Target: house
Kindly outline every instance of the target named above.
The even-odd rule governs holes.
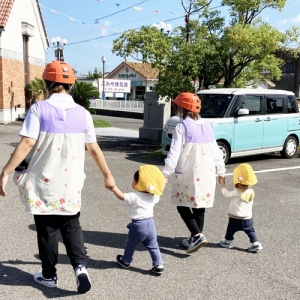
[[[276,89],[279,89],[286,90],[294,92],[297,98],[300,99],[300,55],[296,58],[292,57],[285,52],[280,51],[276,53],[276,56],[284,60],[284,64],[282,67],[282,76],[280,80],[274,82],[276,85]]]
[[[0,122],[9,122],[17,119],[19,115],[23,113],[28,105],[28,97],[27,86],[30,81],[36,77],[41,77],[46,63],[45,56],[45,52],[49,45],[43,20],[38,0],[1,0],[0,7]]]
[[[129,80],[131,85],[130,98],[134,100],[145,100],[146,91],[147,93],[153,90],[158,81],[158,69],[152,68],[150,64],[146,63],[130,62],[124,61],[106,76],[105,79],[125,80]],[[106,99],[116,99],[116,97],[113,93],[107,94],[106,92]]]

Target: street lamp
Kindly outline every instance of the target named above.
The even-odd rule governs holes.
[[[52,37],[51,41],[54,47],[57,47],[57,49],[55,49],[55,56],[56,60],[64,61],[63,50],[65,46],[67,43],[67,39],[64,38],[62,39],[58,36],[53,38]]]
[[[102,96],[102,100],[106,99],[105,98],[105,89],[104,91],[105,85],[105,81],[104,77],[105,69],[105,60],[106,60],[105,56],[102,56],[101,61],[102,59],[103,67],[103,76],[102,74],[103,78],[103,87]]]
[[[159,29],[162,33],[165,31],[168,33],[172,30],[172,25],[170,24],[166,24],[166,23],[162,21],[163,22],[161,22],[157,24],[156,23],[152,24],[152,27]]]

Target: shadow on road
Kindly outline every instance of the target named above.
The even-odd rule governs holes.
[[[100,147],[103,152],[111,152],[126,153],[126,159],[134,161],[143,163],[163,165],[165,156],[154,158],[150,155],[162,149],[160,143],[154,143],[154,142],[137,139],[130,139],[114,137],[102,137],[99,139],[98,137],[98,143]]]
[[[64,297],[71,297],[75,295],[79,295],[77,291],[71,291],[60,289],[61,288],[50,289],[39,284],[35,282],[33,278],[33,274],[28,273],[21,270],[11,265],[20,265],[35,264],[39,264],[36,262],[16,261],[12,261],[0,262],[0,285],[13,286],[24,286],[28,287],[29,286],[41,290],[45,297],[49,299],[53,298]],[[74,290],[76,287],[74,283]]]

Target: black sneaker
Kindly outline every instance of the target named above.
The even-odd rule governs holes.
[[[198,251],[201,247],[205,246],[208,242],[205,237],[204,235],[201,236],[193,237],[190,243],[190,245],[188,249],[187,248],[187,253],[192,253]]]
[[[122,256],[123,255],[117,255],[116,259],[119,265],[123,267],[124,268],[129,268],[130,264],[128,264],[124,262],[123,263]]]
[[[164,271],[164,267],[162,266],[152,266],[154,267],[150,270],[154,273],[157,274],[162,274]]]

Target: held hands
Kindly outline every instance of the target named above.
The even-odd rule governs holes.
[[[115,181],[112,175],[107,176],[109,177],[105,177],[105,183],[104,181],[105,185],[105,189],[106,188],[110,190],[112,190],[115,185]]]
[[[225,177],[219,176],[218,177],[218,182],[223,188],[225,185]]]

